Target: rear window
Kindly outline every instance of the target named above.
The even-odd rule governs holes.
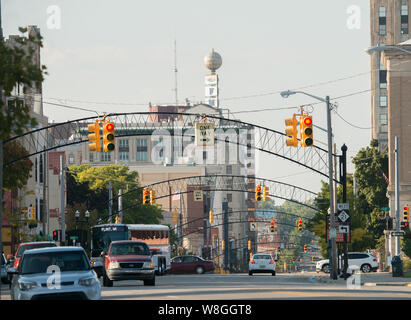
[[[151,255],[150,252],[149,247],[144,243],[122,243],[120,244],[112,244],[110,251],[110,256],[125,255]]]
[[[61,272],[77,271],[81,271],[90,270],[90,265],[86,255],[83,251],[66,251],[62,252],[60,251],[43,253],[27,254],[23,257],[22,263],[20,266],[21,270],[21,274],[25,274],[46,273],[49,266],[58,266]]]
[[[255,254],[254,259],[272,259],[271,256],[267,255],[256,255]]]
[[[44,243],[40,244],[36,244],[28,245],[24,245],[19,248],[16,256],[18,257],[22,257],[24,252],[27,250],[35,249],[40,248],[50,247],[54,247],[58,246],[54,243]]]

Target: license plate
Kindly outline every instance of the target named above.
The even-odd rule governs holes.
[[[265,267],[265,265],[259,265],[261,266],[259,267],[264,269]]]

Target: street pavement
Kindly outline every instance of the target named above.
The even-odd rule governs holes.
[[[263,274],[250,276],[246,274],[214,274],[192,275],[167,275],[160,277],[156,277],[156,285],[152,287],[143,285],[142,281],[124,281],[114,282],[113,288],[102,287],[102,300],[109,300],[228,300],[303,299],[317,300],[340,299],[411,299],[411,279],[394,277],[389,273],[382,273],[359,274],[359,282],[351,281],[351,286],[347,286],[347,282],[342,279],[332,280],[325,273],[306,272],[304,273],[285,273],[274,276]],[[1,284],[1,300],[10,300],[8,285]]]

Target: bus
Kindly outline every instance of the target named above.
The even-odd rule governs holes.
[[[152,254],[154,264],[157,275],[164,275],[170,268],[170,254],[169,227],[165,225],[153,224],[104,224],[91,227],[91,255],[90,262],[96,269],[98,276],[103,276],[103,261],[102,252],[106,253],[111,242],[119,240],[135,240],[144,241],[149,247]]]

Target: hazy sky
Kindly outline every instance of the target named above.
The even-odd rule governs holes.
[[[284,119],[297,112],[300,104],[318,102],[302,94],[283,99],[278,91],[305,87],[304,91],[322,97],[328,95],[333,98],[370,89],[370,58],[363,50],[369,46],[369,0],[348,1],[312,0],[281,1],[277,0],[235,1],[158,0],[152,1],[121,0],[117,1],[95,0],[2,0],[3,33],[6,38],[11,34],[16,34],[19,26],[38,25],[45,40],[41,58],[49,73],[43,85],[44,101],[62,102],[103,112],[121,112],[148,111],[147,103],[174,103],[174,39],[177,41],[178,95],[181,102],[186,98],[196,102],[204,100],[204,76],[207,72],[203,57],[213,49],[222,55],[223,63],[219,70],[221,106],[235,112],[256,110],[256,112],[235,114],[236,118],[281,131],[285,130]],[[370,91],[338,100],[338,114],[347,121],[363,129],[349,125],[333,112],[332,123],[338,151],[345,142],[350,159],[359,149],[368,145],[371,137],[370,120]],[[256,176],[280,180],[319,191],[321,176],[272,156],[259,155]],[[88,112],[76,111],[45,105],[43,109],[50,120],[63,121],[94,115]],[[326,110],[324,103],[312,105],[313,123],[326,129]],[[61,29],[49,29],[50,17],[46,10],[55,4],[61,11]],[[318,129],[314,133],[316,145],[326,148],[326,135]],[[354,5],[360,20],[351,20],[353,12],[347,10]],[[274,110],[282,107],[296,107],[288,110]],[[351,28],[353,21],[360,28]],[[114,103],[134,103],[127,106]],[[274,109],[265,112],[259,109]],[[349,172],[354,169],[350,163]]]

